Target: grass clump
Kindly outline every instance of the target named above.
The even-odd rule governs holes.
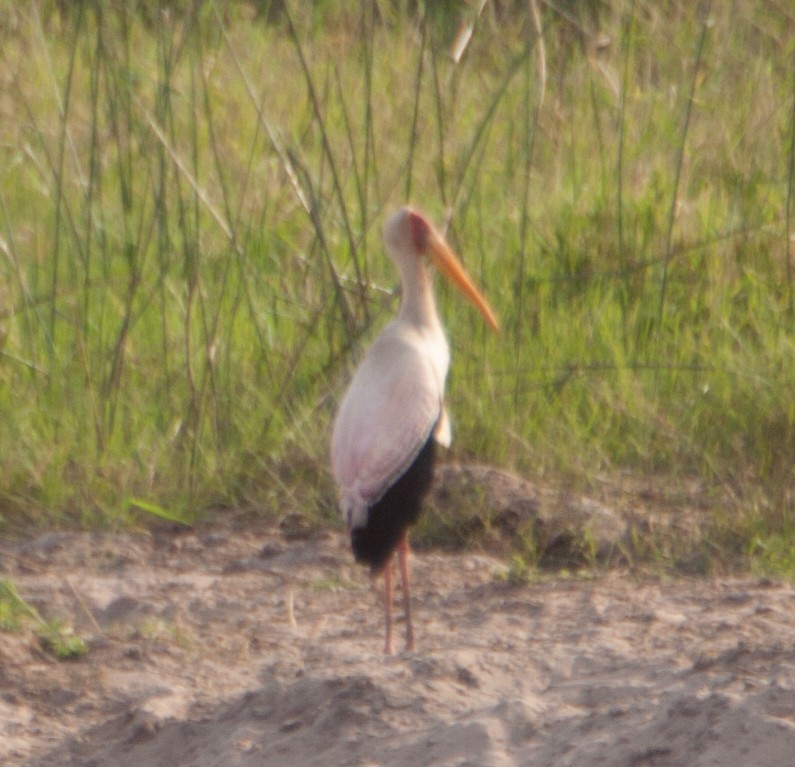
[[[503,332],[491,339],[474,314],[440,284],[441,309],[454,343],[449,403],[456,425],[455,457],[485,459],[530,475],[588,486],[596,475],[621,471],[663,478],[700,477],[708,486],[732,488],[739,520],[751,500],[764,495],[763,536],[776,534],[795,476],[795,134],[794,21],[780,3],[760,15],[752,2],[659,5],[641,0],[569,5],[487,3],[478,18],[393,2],[352,8],[331,2],[304,12],[300,4],[194,3],[184,9],[165,3],[20,4],[0,0],[0,168],[0,470],[0,525],[125,525],[156,509],[185,522],[229,506],[336,519],[326,451],[329,419],[358,352],[396,308],[395,275],[381,255],[379,229],[386,212],[410,199],[448,226],[449,237],[499,310]],[[467,45],[456,34],[464,23],[474,25]]]
[[[73,629],[67,624],[55,618],[42,624],[37,630],[37,634],[44,648],[61,660],[72,660],[86,655],[88,651],[88,646],[84,639],[73,633]]]
[[[497,573],[496,579],[515,586],[522,586],[535,581],[538,577],[538,573],[533,563],[529,562],[520,554],[515,554],[510,557],[508,569]]]
[[[71,626],[57,618],[45,620],[33,606],[20,596],[12,581],[0,578],[0,631],[17,632],[32,624],[43,648],[61,660],[75,659],[88,653],[88,646],[84,639],[75,634]]]

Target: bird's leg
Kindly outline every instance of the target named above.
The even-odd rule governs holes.
[[[386,635],[384,653],[390,656],[393,652],[392,635],[392,559],[391,555],[384,570],[385,582],[385,627]]]
[[[409,550],[408,532],[405,531],[398,545],[398,550],[399,560],[403,590],[403,597],[406,628],[406,651],[414,651],[414,640],[411,609],[410,578],[409,564],[408,560]]]

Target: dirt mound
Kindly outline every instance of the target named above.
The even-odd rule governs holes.
[[[0,763],[33,767],[277,765],[578,765],[647,765],[677,767],[723,764],[790,767],[795,743],[795,590],[790,585],[738,580],[637,581],[616,572],[596,580],[546,580],[518,587],[499,579],[506,565],[486,555],[415,555],[417,652],[383,657],[380,593],[352,562],[344,539],[331,535],[296,541],[247,529],[123,535],[60,533],[0,545],[0,562],[19,590],[44,616],[63,616],[89,643],[89,654],[73,662],[55,661],[29,633],[0,634]]]

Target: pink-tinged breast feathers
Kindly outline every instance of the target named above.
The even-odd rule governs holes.
[[[412,463],[440,417],[443,384],[427,359],[420,354],[398,354],[383,365],[374,365],[368,357],[359,369],[343,402],[335,424],[332,442],[332,465],[343,502],[372,504],[382,496]]]

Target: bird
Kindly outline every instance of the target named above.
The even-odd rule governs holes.
[[[401,280],[401,300],[398,315],[381,330],[355,371],[334,418],[331,440],[331,466],[338,490],[340,508],[349,533],[355,561],[369,566],[372,577],[384,574],[385,626],[385,654],[392,654],[392,561],[397,551],[401,576],[407,652],[415,649],[411,610],[408,528],[418,520],[422,503],[431,486],[437,445],[450,446],[451,430],[444,399],[445,385],[450,359],[448,341],[436,307],[431,276],[425,263],[430,262],[474,304],[492,330],[498,331],[498,319],[445,239],[422,212],[407,205],[389,216],[382,227],[385,251],[397,267]]]

